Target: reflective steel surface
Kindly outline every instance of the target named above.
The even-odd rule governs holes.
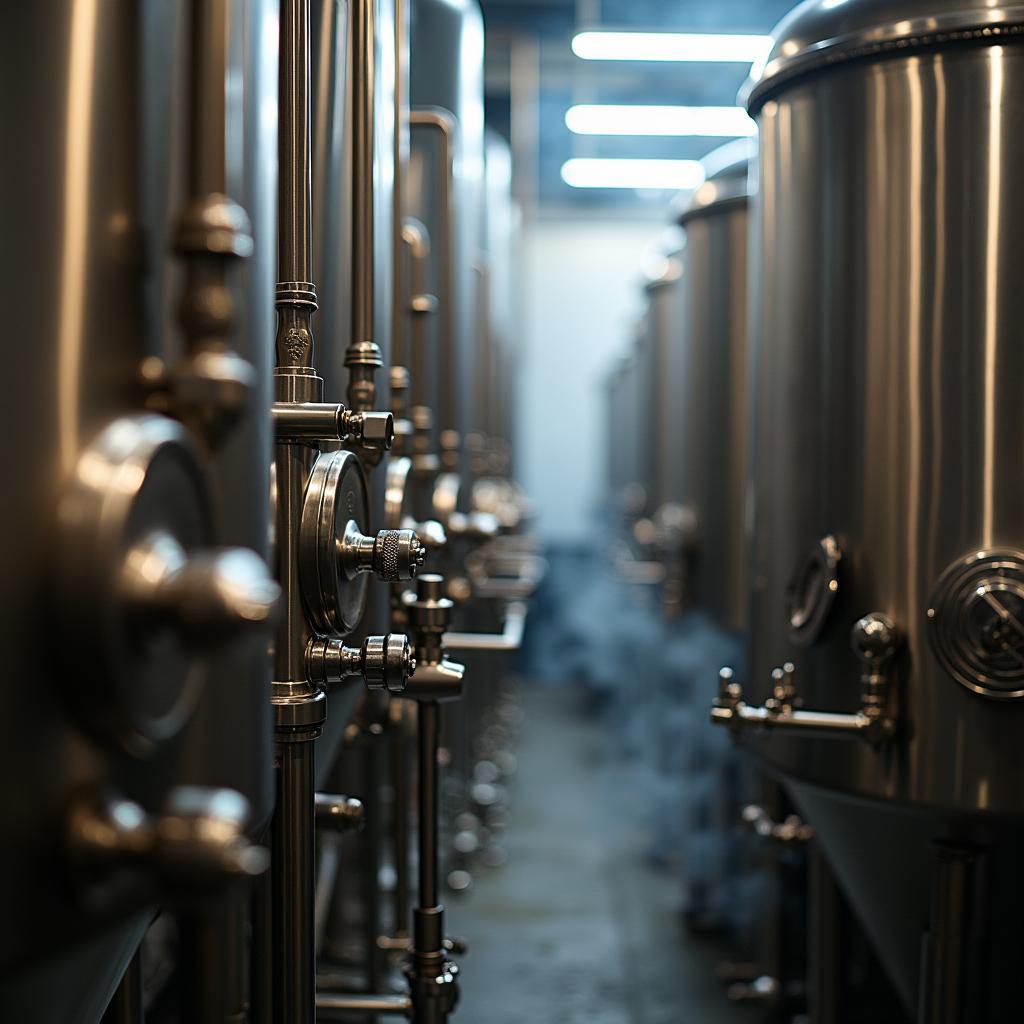
[[[748,596],[747,557],[745,535],[749,397],[747,307],[747,161],[743,158],[707,179],[680,220],[687,241],[680,255],[680,330],[674,343],[679,350],[677,368],[671,375],[685,421],[669,435],[680,439],[670,472],[678,475],[677,499],[693,517],[693,597],[713,615],[720,626],[739,633],[745,627]]]
[[[890,756],[811,740],[773,741],[766,753],[791,772],[851,791],[966,810],[1019,812],[1024,805],[1016,782],[1022,706],[979,698],[938,666],[928,634],[932,587],[949,564],[978,549],[1021,547],[1021,422],[1013,383],[1024,367],[1015,332],[1022,302],[1012,285],[1014,227],[1024,216],[1024,205],[1013,177],[1021,136],[1010,128],[1013,97],[1024,95],[1024,49],[990,46],[935,52],[839,69],[829,76],[798,85],[761,110],[761,175],[758,208],[759,309],[755,311],[757,367],[753,640],[749,685],[765,696],[771,668],[791,659],[807,707],[846,711],[856,706],[858,667],[845,639],[852,622],[872,609],[887,613],[904,633],[902,738]],[[843,553],[838,598],[818,642],[805,649],[786,638],[785,590],[809,548],[827,534],[834,534]],[[858,135],[831,131],[840,112],[871,129]]]
[[[6,359],[12,397],[7,419],[31,430],[31,443],[11,445],[6,464],[16,482],[0,514],[6,593],[2,631],[8,677],[0,739],[16,772],[4,775],[5,859],[0,965],[5,976],[33,957],[53,971],[46,984],[0,993],[3,1010],[18,1019],[61,1019],[63,1006],[99,1013],[140,933],[138,913],[118,926],[125,909],[104,919],[105,936],[95,940],[96,920],[75,900],[61,855],[61,831],[70,795],[103,784],[155,810],[172,781],[233,786],[248,796],[258,816],[270,813],[269,757],[265,641],[219,655],[182,735],[148,761],[116,756],[81,730],[65,697],[66,669],[58,664],[64,622],[53,614],[54,563],[65,557],[55,513],[69,474],[88,444],[114,418],[139,411],[162,366],[180,357],[183,339],[177,306],[182,294],[181,264],[173,254],[174,233],[188,194],[185,147],[189,45],[184,5],[44,2],[5,10],[0,48],[7,72],[18,82],[18,101],[5,107],[5,144],[28,155],[10,163],[5,177],[3,275],[11,331],[24,342],[12,345]],[[229,289],[236,313],[231,345],[256,366],[269,358],[271,169],[250,157],[275,134],[264,115],[266,94],[273,94],[274,47],[248,45],[273,27],[269,2],[231,3],[226,49],[229,72],[241,87],[226,99],[231,130],[221,142],[207,137],[212,163],[220,156],[230,196],[246,208],[259,240],[254,254],[231,272]],[[234,433],[203,464],[219,480],[212,539],[266,551],[269,381],[262,377]],[[237,729],[211,744],[212,725],[230,710]]]

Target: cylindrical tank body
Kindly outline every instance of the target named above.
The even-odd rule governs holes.
[[[683,531],[694,531],[682,541],[691,548],[692,598],[724,628],[737,633],[744,630],[748,598],[745,528],[747,477],[748,402],[747,259],[748,214],[747,175],[753,147],[745,141],[715,151],[716,164],[678,221],[685,230],[685,245],[679,255],[682,268],[679,279],[681,325],[672,342],[677,352],[664,385],[676,399],[679,419],[670,421],[670,463],[664,472],[672,494],[666,499],[683,504]]]
[[[920,932],[928,925],[926,839],[952,831],[1008,852],[1015,844],[993,838],[1000,823],[1024,812],[1021,786],[1024,667],[1018,629],[1022,590],[1024,421],[1017,391],[1024,369],[1017,328],[1024,312],[1017,238],[1024,225],[1024,202],[1015,171],[1024,155],[1018,113],[1024,103],[1024,8],[963,9],[954,4],[812,0],[780,24],[767,68],[749,96],[761,142],[754,236],[759,279],[753,319],[756,368],[752,630],[746,697],[759,703],[771,693],[770,670],[791,660],[804,708],[849,712],[858,709],[862,667],[850,648],[851,626],[867,612],[881,612],[893,619],[903,637],[896,674],[898,734],[885,748],[789,733],[757,741],[758,750],[789,777],[908,1000],[914,1002]],[[1008,968],[1007,913],[1020,911],[1013,856],[993,854],[992,899],[978,915],[989,924],[992,953],[984,976],[996,1017],[980,1007],[971,1020],[1002,1019],[1013,970]],[[839,794],[871,802],[838,803]]]
[[[635,494],[639,513],[649,518],[653,516],[657,508],[659,438],[663,431],[663,409],[659,408],[657,400],[660,382],[661,357],[665,348],[659,344],[659,329],[661,325],[656,302],[649,302],[646,313],[636,334],[634,351],[635,373],[632,382],[633,393],[630,400],[635,403],[638,419],[635,460],[634,479],[638,487]],[[670,293],[667,283],[656,281],[646,284],[648,296],[657,295],[659,289]]]
[[[679,499],[673,492],[670,472],[681,441],[679,416],[682,406],[678,389],[680,380],[676,371],[681,351],[680,281],[683,268],[677,255],[665,258],[657,274],[646,283],[647,312],[645,336],[639,347],[644,390],[642,396],[644,443],[643,458],[647,514],[656,517],[668,502]]]
[[[0,57],[16,90],[5,107],[4,147],[21,158],[7,162],[3,203],[3,283],[11,338],[6,363],[5,434],[10,440],[6,461],[11,486],[0,511],[0,552],[8,597],[0,629],[5,654],[4,711],[0,742],[5,757],[0,799],[5,812],[0,967],[4,1017],[22,1020],[97,1020],[149,916],[145,910],[126,923],[92,912],[78,899],[64,849],[65,818],[72,797],[104,787],[156,812],[172,783],[229,785],[248,796],[258,819],[270,813],[269,672],[264,640],[218,659],[183,732],[144,758],[129,755],[84,726],[67,699],[72,687],[85,687],[90,665],[70,674],[61,660],[71,622],[54,614],[56,573],[76,552],[65,546],[57,512],[79,458],[101,430],[118,417],[139,415],[146,406],[141,363],[154,355],[171,369],[181,360],[182,334],[178,310],[185,278],[172,248],[186,198],[187,87],[191,53],[184,4],[46,1],[4,9],[0,34]],[[268,540],[269,382],[274,273],[273,174],[276,127],[265,115],[276,94],[275,7],[262,0],[232,0],[228,14],[226,101],[226,191],[248,212],[256,249],[230,277],[234,314],[233,347],[257,369],[257,384],[240,425],[202,464],[214,494],[213,539],[266,552]]]

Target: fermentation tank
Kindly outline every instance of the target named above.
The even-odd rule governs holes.
[[[46,1],[5,9],[0,49],[11,81],[19,83],[4,122],[8,162],[3,201],[3,278],[11,343],[6,358],[5,417],[9,486],[0,515],[0,553],[8,596],[0,629],[5,658],[2,746],[8,759],[0,799],[5,814],[0,961],[2,1014],[13,1021],[97,1019],[152,914],[153,891],[144,871],[122,877],[119,892],[100,895],[74,871],[68,838],[71,807],[98,793],[157,816],[176,785],[229,786],[248,797],[254,824],[266,820],[271,806],[267,636],[231,645],[198,634],[228,625],[213,615],[214,590],[227,578],[205,556],[224,543],[267,552],[270,434],[268,417],[272,311],[274,122],[264,116],[276,93],[275,10],[261,0],[206,5],[200,30],[189,31],[189,4]],[[145,560],[157,588],[148,590],[134,572]],[[200,66],[210,71],[204,84],[189,73]]]
[[[749,109],[760,125],[760,159],[754,206],[754,430],[751,646],[741,689],[726,676],[714,715],[742,731],[771,766],[784,774],[907,1003],[919,1007],[920,1021],[1015,1019],[1019,936],[1024,704],[1024,489],[1024,410],[1019,395],[1024,355],[1019,339],[1024,293],[1018,286],[1024,207],[1018,172],[1023,157],[1024,8],[869,0],[814,0],[799,7],[779,25],[767,64],[749,92]]]
[[[674,395],[681,421],[670,425],[670,463],[664,472],[683,511],[681,542],[690,547],[693,596],[722,629],[739,634],[745,626],[747,594],[744,517],[746,505],[748,409],[747,332],[747,297],[748,167],[755,148],[745,140],[715,150],[708,162],[708,176],[678,220],[685,232],[685,245],[679,254],[680,328],[672,342],[677,350],[664,386]]]

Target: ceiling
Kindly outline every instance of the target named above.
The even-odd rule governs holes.
[[[561,165],[570,157],[616,157],[699,158],[727,139],[572,135],[563,121],[567,108],[576,103],[732,105],[750,67],[742,64],[583,61],[573,54],[569,43],[577,30],[589,28],[766,34],[793,5],[791,0],[496,0],[481,0],[487,28],[487,104],[490,123],[513,141],[517,192],[527,206],[620,211],[633,217],[647,210],[661,216],[666,193],[613,189],[572,189],[561,181]]]

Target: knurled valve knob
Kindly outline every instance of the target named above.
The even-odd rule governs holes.
[[[368,689],[400,693],[416,670],[416,660],[408,638],[402,634],[392,634],[368,636],[359,647],[350,647],[339,639],[318,637],[308,643],[306,655],[307,670],[310,681],[324,687],[338,684],[349,678],[361,677]]]
[[[339,555],[352,576],[360,572],[372,572],[383,582],[407,581],[415,578],[426,557],[427,549],[413,530],[407,529],[395,530],[389,529],[379,530],[374,537],[362,534],[354,522],[350,522],[344,536],[339,543]]]

